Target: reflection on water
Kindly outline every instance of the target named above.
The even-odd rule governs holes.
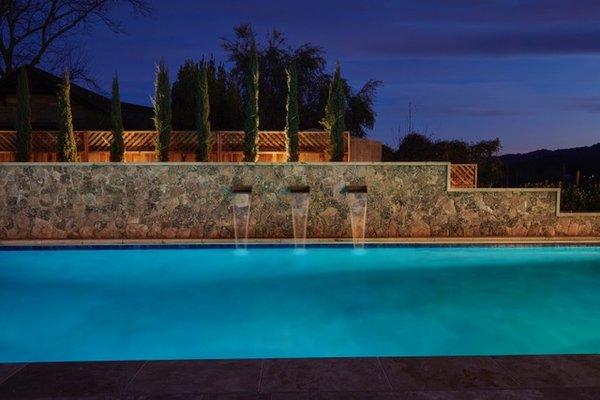
[[[352,251],[351,249],[352,255],[359,256],[363,256],[367,254],[367,250],[363,247],[355,247]],[[364,247],[364,244],[363,245]]]
[[[292,250],[292,254],[295,256],[305,256],[309,253],[308,252],[305,248],[296,248]]]
[[[249,252],[246,248],[235,248],[233,252],[234,256],[243,257],[248,256]]]

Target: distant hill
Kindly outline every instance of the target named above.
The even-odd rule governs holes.
[[[529,183],[544,182],[557,182],[563,180],[573,181],[577,170],[581,173],[582,182],[600,182],[600,143],[591,146],[554,150],[539,150],[527,153],[510,154],[499,156],[504,166],[505,178],[505,186],[517,186]]]

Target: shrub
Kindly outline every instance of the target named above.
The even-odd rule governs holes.
[[[584,185],[568,185],[563,187],[561,193],[561,211],[580,212],[600,212],[600,183],[591,183]]]
[[[465,163],[474,163],[478,165],[478,186],[483,187],[498,186],[502,176],[502,163],[497,155],[501,147],[499,139],[469,143],[458,140],[434,140],[420,133],[412,132],[403,137],[395,153],[386,153],[386,160],[403,161],[440,161],[458,164]]]
[[[530,183],[523,186],[526,187],[552,188],[561,187],[561,194],[560,207],[562,212],[600,212],[600,183],[589,183],[580,185],[568,184],[563,185],[560,183],[542,182],[544,183]]]

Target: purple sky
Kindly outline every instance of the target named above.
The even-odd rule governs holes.
[[[233,25],[249,21],[261,37],[274,27],[282,30],[294,45],[312,41],[325,49],[330,70],[336,60],[340,61],[343,73],[356,88],[372,77],[384,81],[376,102],[377,123],[370,136],[390,144],[397,143],[397,131],[405,132],[408,103],[414,103],[414,126],[436,138],[454,138],[472,141],[499,137],[503,144],[503,153],[590,145],[600,141],[600,0],[499,1],[457,0],[384,1],[380,0],[229,1],[153,0],[154,14],[151,18],[132,17],[125,8],[117,13],[127,27],[128,35],[116,36],[104,30],[93,31],[87,43],[87,52],[93,62],[92,70],[107,91],[114,71],[119,72],[123,100],[144,104],[150,103],[155,62],[161,57],[166,58],[173,78],[179,65],[187,58],[199,59],[204,54],[213,54],[219,59],[225,58],[219,46],[221,37],[231,35]]]

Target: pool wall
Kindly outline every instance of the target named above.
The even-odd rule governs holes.
[[[350,238],[351,233],[345,185],[368,185],[367,238],[414,237],[473,237],[496,236],[521,237],[600,236],[600,213],[559,213],[560,189],[453,189],[449,187],[449,163],[323,163],[319,164],[175,163],[126,164],[2,163],[0,167],[0,240],[63,239],[168,239],[172,238],[233,239],[231,185],[253,185],[249,233],[252,238],[293,238],[289,186],[306,185],[311,188],[307,238]]]

